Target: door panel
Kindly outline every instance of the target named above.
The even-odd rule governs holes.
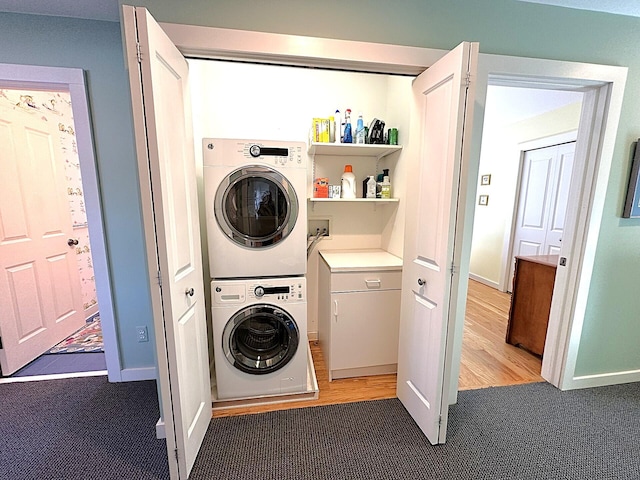
[[[560,250],[563,234],[571,180],[574,162],[575,142],[558,146],[557,153],[557,162],[556,175],[553,184],[552,199],[550,203],[549,226],[545,241],[545,254],[558,254]]]
[[[59,140],[57,128],[37,115],[17,109],[0,106],[0,142],[3,146],[0,156],[0,169],[3,173],[0,183],[0,293],[0,329],[3,347],[0,351],[0,366],[4,375],[10,375],[82,327],[84,323],[84,312],[75,249],[66,242],[74,236],[62,161],[58,150]]]
[[[573,165],[575,142],[542,148],[525,152],[523,164],[512,250],[512,256],[552,255],[560,252]],[[508,291],[512,289],[514,264],[512,260],[508,287]]]
[[[149,192],[153,208],[153,218],[145,226],[145,234],[157,243],[157,258],[153,248],[148,246],[149,264],[158,264],[161,287],[158,293],[158,278],[150,271],[150,288],[162,307],[154,322],[160,387],[171,478],[187,479],[209,424],[211,416],[211,396],[198,209],[193,135],[188,84],[188,63],[145,9],[123,6],[123,19],[134,115],[139,170],[145,174],[140,179],[142,192]]]
[[[458,271],[455,267],[459,255],[461,238],[456,236],[457,229],[462,227],[464,221],[459,208],[461,190],[466,188],[461,179],[468,155],[468,144],[465,140],[465,129],[470,127],[473,104],[473,83],[466,80],[474,78],[477,61],[477,44],[463,43],[414,80],[413,84],[412,141],[422,144],[416,154],[414,183],[409,185],[408,198],[416,199],[407,209],[403,271],[397,390],[398,397],[432,444],[445,442],[449,399],[443,396],[448,390],[451,372],[451,357],[445,358],[447,344],[451,342],[454,328],[449,329],[450,322],[455,322],[461,312],[457,311]]]

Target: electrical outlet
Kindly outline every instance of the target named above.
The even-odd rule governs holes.
[[[140,342],[148,342],[148,330],[146,326],[137,326],[136,329],[137,341]]]

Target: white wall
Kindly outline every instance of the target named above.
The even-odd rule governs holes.
[[[550,98],[543,100],[547,91],[534,91],[522,89],[528,103],[520,102],[513,97],[514,89],[510,87],[489,87],[488,92],[480,162],[477,196],[489,195],[488,206],[476,205],[470,265],[470,277],[497,288],[503,283],[508,260],[507,253],[510,243],[512,220],[514,216],[522,144],[527,142],[577,130],[581,108],[581,95],[573,92],[548,92]],[[487,186],[480,185],[480,177],[491,174],[491,183]],[[539,114],[540,109],[549,110]],[[531,116],[530,112],[539,112]]]
[[[203,60],[189,60],[194,124],[194,139],[198,166],[202,163],[201,141],[203,137],[239,138],[269,140],[307,141],[312,118],[332,116],[337,108],[343,115],[347,107],[351,109],[354,126],[359,112],[363,113],[365,126],[369,124],[372,118],[384,119],[387,126],[399,128],[399,143],[405,141],[409,131],[409,102],[411,78],[395,76]],[[331,222],[331,238],[323,240],[316,246],[309,260],[307,272],[308,306],[308,331],[311,338],[317,336],[317,292],[318,250],[365,248],[385,248],[398,256],[402,255],[404,220],[404,197],[399,204],[308,204],[308,218],[329,218]],[[315,177],[328,177],[331,184],[338,184],[345,164],[352,163],[360,194],[363,179],[389,167],[394,197],[403,197],[406,171],[402,168],[401,153],[396,153],[378,162],[374,159],[362,157],[325,157],[315,163]],[[309,159],[309,180],[311,183],[313,161]]]

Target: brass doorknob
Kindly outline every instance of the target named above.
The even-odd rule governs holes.
[[[424,279],[420,278],[417,281],[418,285],[422,287],[422,286],[426,285],[426,281]]]
[[[191,297],[195,295],[194,294],[195,292],[193,288],[188,288],[185,290],[185,294]]]
[[[79,241],[77,239],[69,238],[67,242],[68,245],[70,246],[74,246],[78,245]]]

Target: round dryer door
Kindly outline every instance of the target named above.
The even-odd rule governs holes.
[[[265,248],[276,244],[288,236],[295,226],[299,209],[297,196],[293,187],[287,179],[277,171],[265,166],[245,166],[234,171],[223,180],[216,193],[214,209],[216,220],[223,232],[235,243],[248,248]]]
[[[244,308],[233,316],[227,323],[224,329],[222,339],[222,345],[225,356],[233,366],[244,372],[257,375],[271,373],[285,366],[293,357],[298,347],[299,341],[299,330],[293,318],[285,311],[275,306],[266,304],[258,304]]]

